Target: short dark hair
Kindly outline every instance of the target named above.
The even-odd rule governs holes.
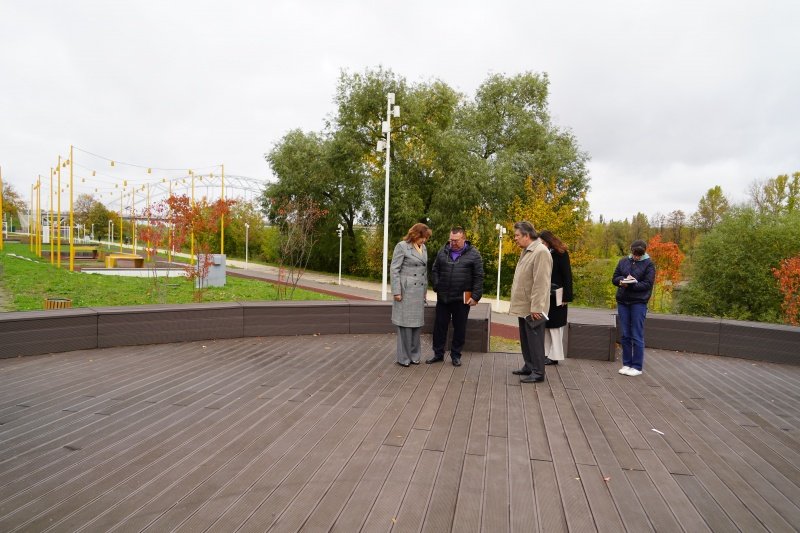
[[[642,240],[636,240],[632,242],[630,247],[632,254],[639,256],[644,255],[647,247],[647,243]]]
[[[456,226],[451,227],[450,233],[457,233],[464,234],[466,233],[464,228],[461,226],[456,225]]]
[[[527,221],[519,221],[514,224],[514,231],[518,230],[522,235],[525,235],[532,239],[538,238],[538,235],[532,223]]]

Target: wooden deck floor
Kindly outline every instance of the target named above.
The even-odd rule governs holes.
[[[0,531],[398,531],[464,532],[647,531],[796,531],[800,522],[800,367],[648,350],[645,375],[637,378],[619,376],[615,363],[571,359],[548,371],[546,383],[522,386],[509,372],[522,364],[520,354],[466,354],[460,369],[447,364],[400,367],[393,363],[393,335],[332,336],[256,338],[86,351],[0,361]],[[428,354],[430,338],[422,337]]]

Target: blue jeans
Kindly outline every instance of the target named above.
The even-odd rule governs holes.
[[[643,303],[638,303],[626,304],[618,303],[617,308],[621,329],[622,362],[623,366],[627,366],[638,370],[642,370],[644,357],[644,327],[647,310],[647,304]]]

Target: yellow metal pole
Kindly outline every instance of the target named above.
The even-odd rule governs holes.
[[[48,228],[49,233],[50,255],[50,261],[52,265],[55,260],[53,247],[54,243],[53,222],[54,224],[53,203],[53,169],[51,166],[50,171],[50,214]]]
[[[124,231],[123,222],[123,191],[121,188],[120,193],[120,229],[119,242],[120,252],[124,251],[123,250],[123,229]]]
[[[220,240],[221,248],[220,254],[224,254],[224,213],[221,217],[220,226],[221,236]],[[224,171],[224,163],[221,166],[221,196],[224,203],[225,198],[225,194]]]
[[[69,200],[69,231],[70,253],[69,270],[74,272],[74,257],[75,253],[74,248],[74,236],[73,229],[74,225],[73,194],[74,187],[73,180],[73,145],[70,146],[69,167],[70,183],[69,185],[70,189]]]
[[[37,256],[40,257],[42,256],[42,235],[41,212],[41,177],[40,175],[37,184]]]
[[[194,265],[194,232],[192,228],[190,239],[190,256],[191,254],[190,264]],[[194,186],[194,175],[192,172],[191,177],[191,198],[192,214],[194,214],[195,203],[194,192],[195,187]]]
[[[0,167],[0,251],[2,251],[4,247],[4,242],[3,231],[2,231],[4,219],[3,214],[3,190],[2,171],[2,167]]]
[[[34,210],[34,190],[35,186],[31,184],[31,190],[29,207],[28,214],[28,225],[29,249],[32,253],[34,249],[34,244],[32,230],[32,213]]]
[[[131,197],[131,227],[132,237],[133,253],[136,254],[137,248],[136,227],[135,204],[135,186],[132,186]]]
[[[56,213],[57,249],[56,253],[57,259],[57,268],[61,269],[61,192],[61,156],[58,157],[57,172],[57,215]]]
[[[147,187],[147,231],[147,260],[150,261],[150,233],[152,224],[150,222],[150,185],[148,182]]]
[[[172,261],[172,247],[173,225],[171,207],[170,212],[168,218],[168,262],[171,263]],[[168,188],[169,192],[169,197],[171,200],[172,194],[172,180],[170,179]]]

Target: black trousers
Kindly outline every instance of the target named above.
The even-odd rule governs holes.
[[[522,355],[525,362],[525,369],[532,372],[532,376],[537,377],[544,376],[545,372],[545,351],[544,344],[545,326],[546,320],[542,318],[538,320],[534,320],[529,316],[525,317],[519,317],[519,331]]]
[[[444,357],[446,343],[449,324],[452,320],[453,328],[453,335],[450,350],[452,359],[459,359],[464,345],[466,332],[466,327],[470,306],[464,304],[460,301],[454,301],[445,303],[437,299],[436,311],[432,344],[435,357],[442,358]]]

